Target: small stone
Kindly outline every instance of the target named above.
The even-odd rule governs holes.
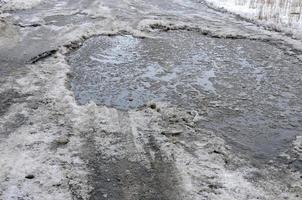
[[[31,179],[35,178],[35,176],[31,174],[27,175],[24,177],[27,179]]]
[[[151,103],[150,106],[151,109],[156,109],[156,104],[155,103]]]
[[[133,101],[134,100],[131,96],[130,98],[129,96],[128,101]]]
[[[61,137],[57,139],[56,142],[58,145],[67,145],[65,144],[69,143],[69,139],[66,137]]]
[[[190,121],[186,118],[184,117],[183,117],[182,116],[182,120],[187,123]]]
[[[183,132],[180,130],[165,130],[167,131],[162,131],[161,134],[167,136],[178,136]]]

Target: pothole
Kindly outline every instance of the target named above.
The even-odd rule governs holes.
[[[123,110],[137,108],[150,101],[165,101],[185,108],[197,110],[202,116],[198,126],[212,130],[223,135],[235,147],[252,153],[254,157],[270,159],[286,149],[293,138],[302,132],[302,87],[300,75],[302,71],[299,63],[296,59],[285,54],[274,46],[258,41],[252,41],[243,39],[231,40],[204,36],[194,32],[184,31],[172,31],[161,33],[155,33],[155,38],[136,38],[130,35],[114,36],[100,36],[91,38],[85,41],[82,47],[70,54],[67,59],[73,69],[74,75],[70,81],[71,87],[78,103],[82,105],[92,101],[99,105],[103,105]]]
[[[139,107],[150,101],[168,101],[188,104],[187,101],[191,101],[192,92],[202,93],[212,95],[216,93],[214,85],[212,81],[215,76],[214,68],[209,56],[203,47],[207,41],[205,38],[195,42],[189,41],[193,38],[188,38],[184,35],[180,35],[176,38],[140,39],[130,35],[109,37],[105,36],[95,37],[87,40],[81,48],[69,56],[68,61],[74,67],[75,76],[71,81],[71,85],[79,104],[86,104],[90,101],[94,101],[97,105],[104,105],[125,110]]]

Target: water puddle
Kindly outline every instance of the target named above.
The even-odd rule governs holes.
[[[262,159],[271,159],[286,149],[294,137],[302,133],[302,86],[301,79],[302,69],[300,64],[292,57],[286,55],[280,50],[270,45],[258,41],[240,40],[230,40],[206,37],[192,32],[176,32],[158,33],[156,39],[140,39],[129,35],[123,36],[101,36],[88,39],[81,48],[69,55],[67,60],[73,68],[74,76],[70,81],[71,87],[79,104],[87,104],[90,100],[99,105],[104,105],[123,110],[137,108],[149,101],[166,101],[190,109],[196,110],[203,114],[203,120],[198,123],[200,127],[212,130],[222,135],[237,149],[250,153],[254,157]]]
[[[156,39],[139,39],[129,35],[112,37],[103,36],[87,40],[83,47],[69,57],[69,61],[74,68],[76,73],[75,77],[71,83],[77,99],[80,104],[86,104],[90,101],[93,101],[100,105],[115,107],[119,109],[127,109],[140,107],[149,101],[178,101],[175,97],[181,95],[190,97],[190,91],[183,89],[189,87],[193,88],[200,93],[215,93],[215,88],[212,82],[215,77],[215,71],[212,64],[206,60],[207,55],[204,53],[199,56],[196,52],[204,50],[200,47],[194,46],[186,41],[182,46],[175,41],[171,40]]]

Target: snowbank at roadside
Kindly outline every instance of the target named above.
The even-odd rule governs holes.
[[[0,6],[1,10],[16,10],[29,9],[36,6],[42,2],[44,0],[0,0]]]
[[[209,3],[216,8],[222,8],[233,13],[238,14],[243,17],[250,19],[255,20],[260,23],[276,30],[279,30],[291,33],[295,36],[294,37],[302,38],[302,2],[299,0],[277,0],[273,1],[265,0],[205,0]]]

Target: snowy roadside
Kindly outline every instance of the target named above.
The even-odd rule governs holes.
[[[0,9],[3,10],[18,10],[29,9],[34,7],[40,4],[43,0],[0,0]]]
[[[284,32],[288,34],[292,35],[293,38],[302,39],[302,17],[301,13],[302,9],[302,3],[297,0],[288,1],[282,1],[278,0],[271,2],[265,1],[264,3],[259,1],[251,0],[206,0],[209,4],[209,6],[218,9],[223,9],[232,13],[237,14],[242,17],[253,21],[270,29]]]

